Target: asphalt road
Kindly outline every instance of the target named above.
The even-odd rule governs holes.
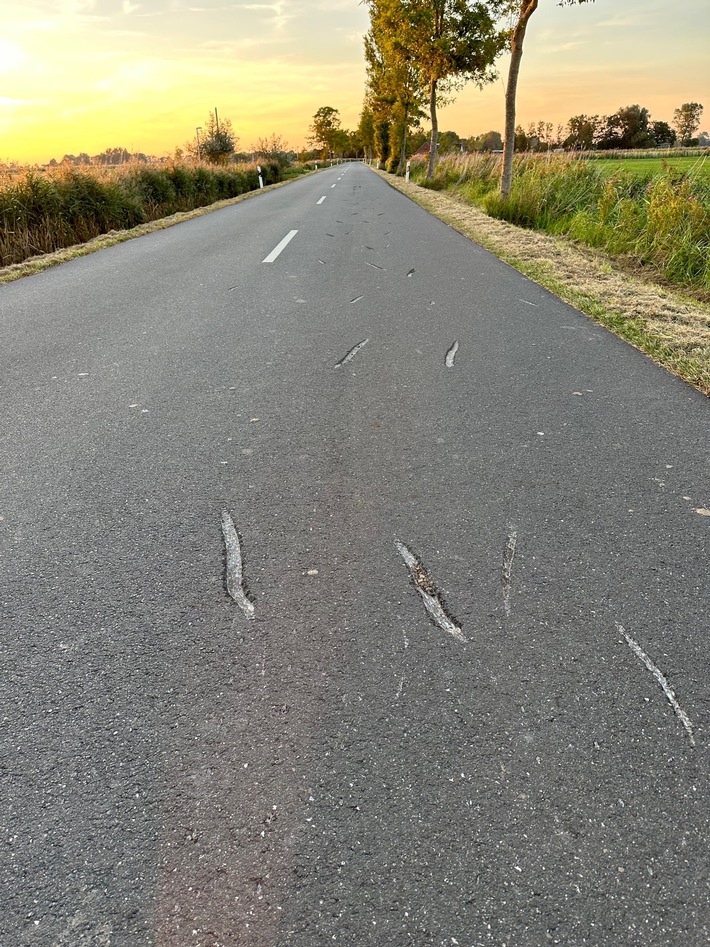
[[[1,431],[0,556],[1,769],[0,942],[1,947],[278,947],[446,945],[695,947],[710,942],[708,751],[710,720],[708,608],[708,403],[703,396],[416,206],[364,166],[335,167],[236,205],[82,258],[0,288]]]

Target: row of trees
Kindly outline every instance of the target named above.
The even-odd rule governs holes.
[[[567,147],[590,149],[629,149],[671,146],[677,142],[685,146],[699,143],[696,137],[704,107],[698,102],[685,103],[675,110],[672,125],[665,121],[652,121],[649,110],[636,104],[628,106],[609,116],[579,115],[569,120],[569,135],[563,144]]]
[[[505,51],[512,53],[506,89],[504,152],[501,186],[502,193],[509,193],[512,175],[512,159],[515,140],[515,109],[518,78],[527,24],[538,6],[538,0],[366,0],[370,10],[370,28],[365,38],[367,85],[363,119],[371,122],[376,130],[386,124],[395,129],[394,139],[399,138],[399,166],[405,161],[408,131],[428,112],[431,129],[428,176],[432,177],[438,150],[438,104],[450,100],[467,81],[481,86],[496,79],[495,61]],[[558,0],[558,6],[569,6],[594,0]]]
[[[671,147],[676,144],[710,146],[710,138],[705,131],[696,138],[703,109],[699,103],[687,103],[675,110],[673,123],[651,120],[649,110],[636,104],[623,107],[611,116],[573,115],[565,125],[542,121],[528,123],[527,128],[516,124],[514,131],[514,151],[587,150],[658,148]],[[339,111],[328,105],[318,110],[310,127],[310,140],[315,150],[301,156],[376,157],[391,169],[402,167],[404,159],[418,151],[424,143],[430,140],[430,132],[412,123],[407,130],[404,121],[379,121],[375,113],[365,105],[358,128],[353,131],[342,129]],[[492,130],[476,136],[462,137],[450,130],[437,133],[437,152],[441,154],[503,151],[503,136],[498,130]]]

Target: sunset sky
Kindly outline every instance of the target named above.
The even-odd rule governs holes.
[[[235,3],[224,0],[0,0],[3,28],[0,37],[0,162],[43,163],[68,153],[98,153],[112,146],[157,155],[171,154],[193,136],[215,105],[221,117],[230,118],[244,151],[260,137],[278,133],[295,149],[304,145],[313,114],[323,104],[339,109],[344,128],[356,127],[362,103],[365,77],[362,37],[368,26],[367,8],[357,0],[281,0]],[[672,120],[673,110],[683,102],[698,101],[706,106],[701,128],[710,128],[710,0],[601,0],[580,7],[560,8],[554,0],[542,0],[529,25],[518,98],[518,117],[523,126],[538,119],[558,124],[579,113],[607,114],[633,102],[649,108],[654,119]],[[466,136],[503,128],[503,78],[483,91],[468,86],[441,114],[440,127]],[[500,73],[504,77],[508,60],[500,60]]]

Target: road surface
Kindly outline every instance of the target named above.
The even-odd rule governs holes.
[[[705,397],[415,205],[364,166],[337,166],[233,206],[81,258],[0,288],[1,430],[0,567],[2,802],[1,947],[317,947],[640,945],[698,947],[710,939],[708,753],[710,726],[708,607],[708,407]]]

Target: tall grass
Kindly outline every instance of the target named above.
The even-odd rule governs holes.
[[[217,201],[238,196],[259,187],[257,165],[253,163],[216,168],[202,164],[176,163],[165,167],[153,167],[142,164],[127,165],[117,169],[73,168],[45,172],[30,170],[21,175],[0,179],[0,267],[21,262],[33,256],[69,247],[114,230],[126,229],[179,212],[206,206]],[[300,169],[282,169],[276,161],[261,161],[263,184],[274,183]]]
[[[424,165],[412,165],[412,179],[437,190],[446,189],[479,206],[490,215],[520,226],[568,236],[613,254],[629,256],[640,264],[652,267],[669,282],[710,292],[710,181],[702,175],[681,174],[669,168],[650,176],[625,173],[622,169],[610,172],[591,162],[567,156],[544,156],[524,155],[516,157],[513,187],[509,199],[502,199],[498,191],[499,157],[470,155],[463,157],[448,157],[441,160],[431,182],[424,181]]]

